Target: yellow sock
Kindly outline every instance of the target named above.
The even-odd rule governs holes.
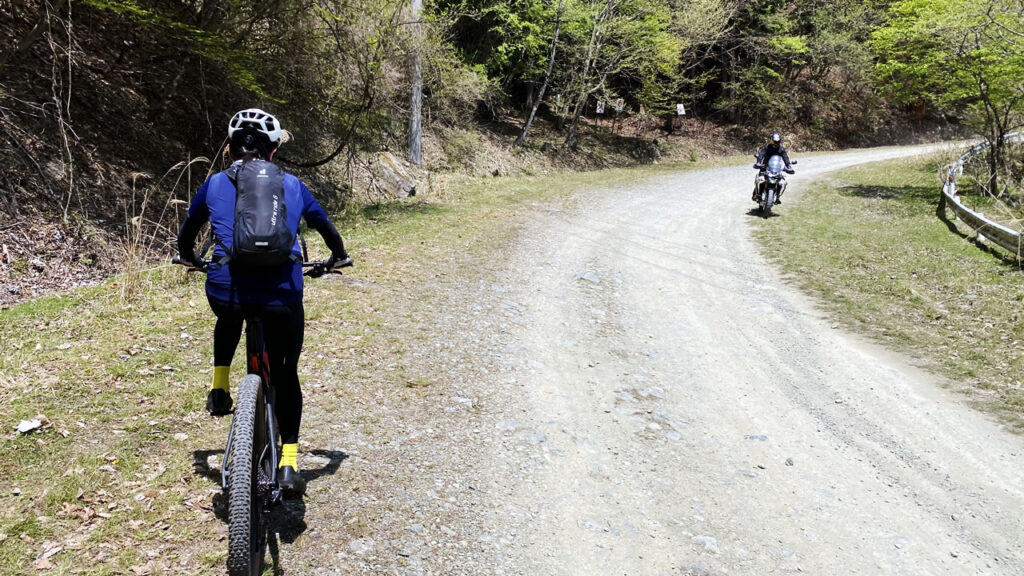
[[[291,466],[298,472],[297,459],[297,454],[298,444],[284,444],[282,447],[282,453],[279,467]]]
[[[230,392],[229,377],[230,366],[215,366],[213,372],[213,379],[211,389],[220,389]]]

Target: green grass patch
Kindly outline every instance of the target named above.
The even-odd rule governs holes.
[[[845,325],[918,358],[946,376],[980,408],[994,414],[1015,431],[1024,431],[1024,392],[1022,384],[1024,325],[1020,322],[1024,277],[1018,264],[997,251],[974,243],[968,231],[937,217],[940,184],[935,176],[943,159],[916,158],[852,168],[833,176],[830,180],[804,191],[799,201],[789,202],[785,217],[759,223],[756,235],[794,284],[817,296],[827,310]]]

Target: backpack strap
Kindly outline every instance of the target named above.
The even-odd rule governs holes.
[[[236,190],[236,200],[237,198],[237,179],[238,173],[244,164],[244,160],[234,162],[226,169],[223,172]],[[224,243],[214,235],[213,242],[222,249],[224,256],[217,261],[218,265],[225,266],[231,261],[230,251]]]
[[[245,165],[245,160],[239,160],[232,163],[228,168],[223,171],[233,185],[237,187],[237,176],[241,169]]]

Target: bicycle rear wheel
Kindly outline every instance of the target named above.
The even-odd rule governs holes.
[[[228,482],[228,508],[229,530],[227,568],[230,576],[259,576],[266,539],[263,512],[266,499],[261,484],[265,486],[270,481],[260,476],[266,476],[267,441],[266,408],[263,397],[261,379],[258,375],[250,374],[242,378],[239,388],[238,399],[232,421],[232,435]]]

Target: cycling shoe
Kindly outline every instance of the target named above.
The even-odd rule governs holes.
[[[221,389],[211,389],[207,395],[206,409],[212,416],[222,416],[230,413],[233,405],[233,401],[228,391]]]
[[[295,468],[291,466],[284,466],[278,469],[278,475],[279,483],[285,496],[300,496],[304,494],[306,489],[306,482]]]

